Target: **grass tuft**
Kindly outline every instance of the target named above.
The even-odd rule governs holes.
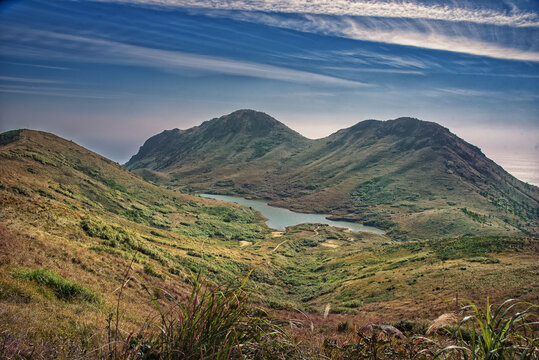
[[[290,358],[296,348],[290,344],[286,334],[276,325],[267,319],[265,312],[252,308],[248,300],[249,294],[245,287],[248,277],[221,287],[210,289],[202,285],[199,277],[192,276],[193,288],[186,302],[175,301],[173,308],[167,312],[163,311],[153,293],[146,288],[160,315],[160,323],[156,325],[159,330],[158,334],[148,339],[137,338],[137,344],[132,344],[131,349],[135,349],[139,356],[146,359],[216,359],[255,358],[259,359]]]
[[[465,316],[461,321],[454,335],[455,344],[443,347],[434,358],[453,359],[489,360],[502,359],[529,359],[536,358],[538,349],[539,340],[537,334],[537,314],[533,312],[537,309],[537,305],[523,302],[518,302],[513,299],[508,299],[494,309],[487,298],[486,308],[482,309],[474,303],[468,300],[464,300],[464,305]]]

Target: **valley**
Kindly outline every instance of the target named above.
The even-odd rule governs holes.
[[[338,221],[328,220],[329,214],[317,214],[299,213],[291,211],[287,209],[270,206],[265,202],[260,200],[249,200],[236,196],[219,195],[209,194],[199,194],[197,196],[235,203],[252,208],[259,212],[263,216],[268,219],[265,224],[271,228],[276,230],[285,231],[288,226],[292,226],[307,223],[325,224],[330,226],[343,228],[355,232],[370,232],[380,235],[384,235],[383,231],[379,229],[348,221]]]
[[[438,124],[407,118],[385,121],[365,120],[322,139],[310,140],[290,129],[269,115],[251,110],[240,110],[186,130],[169,130],[151,137],[125,166],[150,181],[186,192],[205,192],[268,200],[270,204],[299,212],[330,213],[332,218],[353,221],[383,229],[391,238],[403,240],[438,238],[475,234],[513,236],[538,235],[539,191],[537,187],[519,181],[481,153],[480,149],[462,140]]]
[[[539,0],[293,0],[0,0],[0,360],[539,360]]]
[[[107,328],[116,321],[123,336],[152,324],[159,316],[155,302],[163,309],[171,308],[175,301],[186,301],[195,275],[200,274],[209,288],[249,275],[250,303],[268,312],[271,319],[291,321],[302,329],[312,326],[313,347],[337,335],[337,326],[345,321],[358,327],[374,323],[398,323],[406,320],[421,332],[438,315],[456,309],[454,298],[466,298],[483,305],[488,295],[493,303],[511,298],[538,303],[538,238],[518,231],[508,223],[498,235],[489,235],[499,227],[494,214],[483,219],[472,206],[454,212],[476,226],[477,232],[466,235],[441,237],[437,231],[427,239],[402,239],[389,233],[354,232],[317,223],[298,224],[279,232],[267,226],[263,217],[254,209],[227,202],[194,196],[153,184],[116,163],[53,134],[29,130],[17,130],[0,134],[0,219],[0,337],[10,351],[22,354],[36,353],[45,358],[100,357],[99,353],[89,353],[107,342]],[[162,179],[171,175],[151,171]],[[435,226],[436,215],[427,220]],[[127,284],[122,279],[129,268]],[[279,205],[285,200],[273,200]]]

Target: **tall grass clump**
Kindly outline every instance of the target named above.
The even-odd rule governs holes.
[[[90,302],[98,302],[98,298],[96,294],[90,290],[77,283],[72,282],[53,272],[47,269],[37,268],[39,269],[24,269],[18,270],[12,273],[13,277],[23,279],[32,280],[39,284],[51,289],[57,298],[65,301],[82,300]]]
[[[264,312],[251,306],[249,300],[250,292],[245,287],[248,277],[223,286],[211,289],[202,285],[199,276],[192,276],[192,291],[185,302],[175,301],[170,311],[164,312],[152,293],[147,289],[160,315],[157,334],[144,341],[139,341],[136,347],[140,358],[147,359],[241,359],[251,358],[270,359],[294,358],[293,354],[296,350],[289,342],[285,333],[274,323],[267,318]]]
[[[474,360],[515,359],[537,359],[539,355],[539,340],[537,336],[537,314],[533,311],[537,310],[537,305],[523,302],[518,302],[513,299],[506,300],[496,308],[492,306],[487,298],[486,308],[482,309],[469,300],[465,300],[464,310],[466,314],[459,324],[454,335],[456,343],[441,349],[434,358],[443,359]]]

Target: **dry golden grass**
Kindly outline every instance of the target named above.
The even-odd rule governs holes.
[[[455,310],[455,304],[446,301],[455,297],[468,298],[482,304],[488,294],[494,303],[510,296],[537,303],[539,290],[536,280],[539,272],[537,239],[513,239],[523,247],[508,248],[471,257],[464,252],[443,261],[437,253],[436,243],[415,248],[418,243],[398,243],[385,236],[363,233],[352,233],[324,226],[301,225],[279,232],[279,236],[263,225],[263,219],[257,216],[248,222],[225,220],[216,215],[222,213],[248,217],[250,213],[234,204],[229,208],[216,201],[186,195],[154,186],[133,175],[119,166],[67,141],[60,141],[51,135],[29,133],[23,142],[0,146],[0,260],[0,340],[14,356],[32,355],[37,358],[72,358],[99,357],[108,341],[109,320],[116,312],[124,272],[135,255],[129,281],[123,289],[119,309],[119,331],[124,337],[154,323],[157,312],[143,286],[149,289],[164,310],[176,300],[183,301],[189,289],[189,273],[200,270],[207,275],[209,283],[217,284],[254,269],[249,286],[255,290],[250,299],[258,305],[271,310],[271,317],[293,323],[299,339],[311,339],[313,345],[321,347],[328,335],[341,345],[354,340],[350,332],[337,333],[338,324],[348,322],[350,330],[374,323],[396,322],[406,319],[421,322]],[[13,273],[22,269],[45,269],[88,289],[99,296],[99,303],[60,300],[50,289],[31,280],[13,277]],[[130,233],[136,247],[119,242],[109,247],[109,240],[88,234],[80,225],[83,218]],[[152,213],[144,221],[136,222],[125,216],[125,210]],[[96,171],[109,181],[107,185],[91,172]],[[327,303],[331,306],[328,315],[323,317]],[[38,161],[28,153],[37,153]]]

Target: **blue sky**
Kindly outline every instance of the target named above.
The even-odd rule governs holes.
[[[310,138],[322,137],[365,119],[390,119],[402,116],[411,116],[440,123],[468,141],[482,148],[487,155],[508,168],[511,156],[526,160],[538,179],[539,139],[539,1],[475,1],[289,0],[183,0],[15,1],[0,2],[0,131],[24,127],[49,131],[73,140],[119,162],[125,162],[148,137],[165,129],[191,127],[206,120],[244,107],[264,111]]]

